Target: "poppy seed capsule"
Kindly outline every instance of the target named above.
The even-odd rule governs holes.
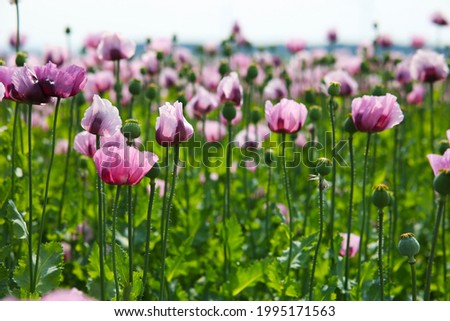
[[[249,66],[247,70],[246,80],[249,82],[253,81],[258,75],[258,70],[256,66],[256,65],[253,64]]]
[[[122,128],[122,132],[124,135],[129,141],[137,138],[141,135],[141,131],[140,126],[138,121],[133,119],[127,119],[124,124]]]
[[[341,84],[338,82],[331,82],[328,88],[328,94],[331,96],[339,96],[341,87]]]
[[[389,188],[384,184],[379,184],[373,187],[372,202],[377,208],[381,209],[389,205],[390,201]]]
[[[433,185],[434,189],[440,194],[444,196],[450,194],[450,171],[442,171],[439,175],[434,178]]]
[[[149,178],[150,178],[151,181],[153,181],[160,176],[161,171],[159,163],[155,163],[151,169],[150,170],[145,176]]]
[[[312,122],[318,122],[320,120],[322,113],[322,111],[320,107],[315,105],[316,106],[312,106],[309,110],[309,117]]]
[[[317,174],[320,174],[321,176],[325,176],[329,174],[331,172],[332,164],[331,160],[322,157],[322,158],[317,159],[316,164],[315,170]]]
[[[145,96],[151,101],[152,101],[156,98],[158,90],[156,84],[152,84],[154,83],[148,85],[146,90],[145,92]]]
[[[26,62],[27,58],[27,54],[24,52],[18,52],[16,55],[15,62],[17,67],[23,67]]]
[[[415,261],[414,256],[418,254],[420,250],[420,245],[418,241],[416,239],[413,233],[405,233],[400,236],[400,240],[398,244],[398,250],[401,255],[406,256],[409,258],[409,262],[411,263],[415,263]]]
[[[139,79],[135,79],[135,78],[130,81],[129,86],[128,88],[130,93],[134,96],[136,96],[140,94],[141,92],[141,82]]]
[[[236,110],[235,106],[233,102],[226,102],[223,108],[222,113],[222,114],[227,121],[230,122],[236,117]]]
[[[352,118],[351,115],[345,120],[344,125],[344,129],[347,133],[352,134],[356,133],[357,131],[357,130],[355,126]]]
[[[450,145],[448,141],[446,140],[441,140],[439,144],[439,148],[438,146],[439,152],[442,156],[449,147],[450,149]]]
[[[228,63],[226,61],[222,61],[220,64],[219,68],[219,72],[222,77],[223,77],[227,74],[229,73],[230,69]]]

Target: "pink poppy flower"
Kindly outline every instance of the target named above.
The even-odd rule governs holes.
[[[162,69],[160,74],[159,77],[159,83],[161,87],[166,88],[173,87],[177,85],[178,81],[178,73],[175,69],[166,67]]]
[[[412,79],[410,71],[410,59],[406,59],[396,65],[395,70],[395,80],[401,84],[402,85],[409,84],[412,80]]]
[[[423,103],[426,91],[424,86],[419,84],[415,84],[413,87],[412,91],[408,93],[407,98],[408,99],[406,99],[409,104],[420,105]]]
[[[44,66],[40,66],[34,68],[39,84],[45,94],[49,96],[61,98],[67,98],[78,94],[84,87],[87,81],[85,69],[75,65],[73,65],[59,69],[57,67],[53,62],[49,62]]]
[[[160,115],[156,121],[156,141],[162,146],[167,147],[175,145],[181,142],[188,141],[192,136],[194,132],[192,125],[186,120],[183,114],[183,108],[180,102],[176,101],[173,105],[167,103],[159,108]]]
[[[411,42],[411,47],[415,49],[420,49],[424,47],[426,42],[425,38],[421,36],[417,35],[416,35],[412,37]]]
[[[279,78],[274,78],[269,81],[265,87],[263,92],[264,96],[266,99],[275,100],[279,100],[283,98],[287,98],[288,94],[288,92],[286,86],[285,81]]]
[[[393,44],[392,40],[390,36],[386,34],[382,34],[377,37],[376,42],[381,48],[390,48]]]
[[[49,61],[57,65],[58,67],[63,65],[66,61],[68,58],[68,53],[66,48],[64,47],[54,46],[50,46],[45,49],[44,56],[44,62],[46,65]]]
[[[207,142],[217,142],[222,140],[225,136],[227,132],[226,131],[226,126],[217,121],[207,120],[206,119],[205,126],[205,138]],[[203,134],[203,122],[198,122],[197,125],[197,131]]]
[[[125,146],[123,148],[113,147],[103,147],[96,152],[93,157],[97,170],[99,176],[105,183],[113,185],[137,185],[158,160],[158,157],[154,154],[150,152],[141,152],[133,147]]]
[[[41,301],[93,301],[96,300],[88,296],[79,290],[75,288],[71,288],[73,289],[58,289],[48,293],[41,298]]]
[[[0,66],[0,84],[1,82],[4,88],[3,93],[5,99],[12,99],[10,95],[10,92],[13,87],[12,81],[12,77],[15,72],[16,72],[18,68],[14,67]]]
[[[58,139],[55,148],[55,153],[58,155],[67,153],[68,147],[68,140],[66,139]]]
[[[239,148],[258,148],[262,147],[262,142],[268,139],[270,135],[270,131],[266,124],[259,123],[255,126],[254,124],[249,124],[248,131],[244,128],[235,136],[234,140],[236,144]],[[247,140],[246,138],[247,135]]]
[[[92,159],[97,149],[96,148],[96,136],[86,131],[84,131],[77,134],[74,139],[74,149],[81,154],[86,156]]]
[[[443,155],[433,154],[428,154],[427,157],[431,166],[435,176],[437,176],[443,171],[449,171],[450,169],[450,149],[447,149]],[[450,135],[449,131],[448,130],[447,133],[448,139]]]
[[[15,31],[10,35],[9,39],[9,43],[12,48],[15,48],[17,44],[17,32]],[[24,46],[27,41],[27,36],[22,33],[20,35],[20,48],[22,48]]]
[[[0,101],[2,101],[4,96],[5,96],[5,88],[4,84],[0,82]]]
[[[132,57],[135,53],[136,48],[136,44],[131,40],[124,37],[118,33],[104,33],[102,38],[97,48],[97,52],[98,56],[101,60],[108,60],[106,61],[115,60],[128,59]]]
[[[389,129],[397,125],[403,121],[404,116],[397,101],[397,97],[389,93],[384,96],[365,96],[353,99],[352,104],[352,119],[358,131],[371,133],[384,131],[384,130]]]
[[[434,24],[438,26],[447,26],[448,24],[448,19],[440,12],[436,12],[432,15],[431,19]]]
[[[209,92],[203,87],[198,87],[196,94],[189,101],[186,106],[186,111],[188,115],[192,118],[202,119],[206,114],[214,110],[218,107],[219,103],[217,96]]]
[[[328,73],[324,76],[324,80],[326,85],[326,90],[332,82],[336,82],[340,83],[340,96],[352,96],[356,94],[358,89],[358,85],[354,78],[349,75],[346,71],[342,70],[336,70]]]
[[[141,58],[142,63],[145,68],[150,75],[156,75],[158,72],[160,67],[159,66],[159,62],[157,58],[157,53],[154,51],[148,51],[142,55]]]
[[[420,49],[414,55],[411,60],[410,69],[412,77],[417,80],[421,82],[433,82],[441,80],[446,78],[448,74],[448,66],[444,56],[433,51]]]
[[[329,31],[328,29],[327,35],[327,39],[329,43],[336,43],[337,41],[337,33],[336,29],[330,29]]]
[[[294,54],[299,52],[305,49],[306,47],[306,42],[300,39],[291,39],[286,43],[286,47],[291,54]]]
[[[149,45],[149,49],[150,49],[156,52],[160,52],[164,54],[165,55],[167,55],[171,52],[172,48],[172,40],[169,38],[155,38],[157,39],[152,39],[152,40]]]
[[[85,48],[97,49],[98,46],[101,41],[102,37],[102,34],[100,33],[88,33],[84,39],[83,43]]]
[[[217,90],[217,87],[221,79],[221,76],[218,70],[218,66],[214,65],[209,65],[207,66],[206,66],[202,69],[201,74],[200,80],[201,82],[208,90],[215,91]]]
[[[217,93],[222,103],[227,102],[233,102],[237,108],[242,105],[243,97],[243,90],[241,85],[240,85],[238,76],[236,72],[231,72],[229,76],[225,76],[220,82],[218,86]]]
[[[25,65],[24,67],[17,68],[12,76],[11,81],[11,85],[9,90],[9,94],[10,98],[16,101],[23,102],[29,104],[44,104],[50,102],[51,97],[44,92],[38,81],[38,79],[34,71],[29,68]]]
[[[350,236],[349,251],[349,255],[351,258],[355,256],[359,250],[360,236],[351,233]],[[341,245],[341,247],[339,253],[340,256],[346,256],[347,244],[347,233],[340,233],[340,235],[343,239]]]
[[[117,107],[113,106],[109,100],[100,98],[98,95],[94,95],[92,104],[86,111],[82,120],[81,124],[84,129],[89,132],[95,135],[104,136],[108,137],[113,135],[117,131],[121,129],[122,123]]]
[[[265,108],[265,116],[269,127],[272,132],[283,133],[294,133],[300,130],[304,124],[308,113],[307,109],[304,105],[293,100],[289,100],[284,98],[280,102],[275,105],[273,105],[270,101],[266,101]]]

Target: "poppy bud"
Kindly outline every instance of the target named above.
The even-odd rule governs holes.
[[[440,194],[444,196],[450,194],[450,172],[448,171],[442,171],[441,173],[434,178],[433,185],[434,189]]]
[[[341,87],[341,84],[338,82],[331,82],[328,88],[328,94],[331,96],[339,96]]]
[[[315,167],[316,172],[322,176],[326,176],[327,175],[331,172],[332,164],[331,160],[330,160],[326,158],[319,158],[316,162],[316,169]]]
[[[377,208],[381,209],[389,205],[390,201],[389,188],[384,184],[379,184],[373,187],[372,202]]]
[[[137,138],[141,135],[141,131],[140,126],[138,121],[133,119],[127,119],[124,124],[122,128],[122,132],[124,135],[128,140],[128,141],[132,141]]]
[[[134,96],[136,96],[140,94],[141,92],[141,82],[139,79],[135,79],[135,78],[130,81],[129,86],[128,88],[130,93]]]

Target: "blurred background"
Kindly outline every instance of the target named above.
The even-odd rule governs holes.
[[[211,42],[218,43],[228,35],[234,22],[239,22],[244,36],[255,45],[268,45],[283,44],[291,38],[303,39],[309,47],[326,44],[326,32],[332,28],[336,28],[339,44],[358,44],[373,40],[376,32],[373,26],[376,21],[378,25],[378,33],[389,35],[395,45],[409,45],[413,36],[424,37],[428,46],[444,46],[450,44],[450,28],[438,28],[430,22],[434,12],[439,12],[450,18],[450,0],[341,0],[337,1],[323,0],[188,0],[171,0],[157,1],[135,0],[20,0],[21,33],[27,37],[25,50],[39,50],[48,45],[66,45],[65,28],[69,26],[72,31],[71,43],[74,49],[81,47],[85,36],[91,32],[118,31],[140,43],[144,43],[146,38],[163,37],[171,37],[176,34],[180,43],[200,43]],[[7,0],[0,0],[0,52],[8,50],[8,39],[16,29],[16,20],[15,7]]]

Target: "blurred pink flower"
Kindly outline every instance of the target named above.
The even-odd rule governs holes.
[[[286,47],[291,54],[294,54],[299,52],[305,49],[306,47],[306,43],[304,40],[298,39],[291,39],[286,43]]]
[[[401,84],[402,85],[409,84],[412,80],[412,79],[410,71],[410,59],[405,59],[396,65],[395,70],[395,80]]]
[[[201,72],[200,79],[201,82],[208,90],[215,91],[217,90],[217,87],[221,79],[221,76],[218,70],[218,66],[216,65],[208,65],[203,68]]]
[[[102,33],[90,33],[86,35],[83,41],[84,47],[86,48],[97,49],[98,46],[101,41],[102,37]]]
[[[157,188],[158,190],[159,188],[159,196],[162,197],[164,196],[164,188],[165,184],[164,180],[160,179],[156,178],[158,179],[155,179],[155,192]],[[150,194],[150,184],[148,184],[146,190],[147,188],[147,193]]]
[[[55,153],[58,155],[59,154],[63,154],[67,153],[69,143],[67,139],[58,139],[56,145],[55,149]]]
[[[425,38],[421,36],[417,35],[416,35],[412,37],[411,42],[411,47],[415,49],[420,49],[424,47],[426,42]]]
[[[152,39],[149,45],[149,49],[150,49],[156,52],[160,52],[164,54],[164,55],[168,55],[171,52],[172,48],[172,40],[168,38],[155,38],[157,39]]]
[[[1,81],[0,83],[0,101],[2,101],[4,96],[5,96],[5,87],[3,83]]]
[[[207,142],[216,142],[220,141],[225,137],[226,133],[226,126],[217,121],[210,120],[206,120],[205,125],[205,138]],[[198,122],[197,124],[197,128],[198,132],[203,134],[203,122]]]
[[[337,33],[336,29],[333,28],[333,29],[328,30],[327,35],[327,41],[330,43],[336,43],[337,41]]]
[[[231,124],[234,126],[238,124],[242,121],[243,114],[241,110],[239,109],[237,109],[236,112],[236,117],[232,120]],[[222,113],[220,113],[220,122],[225,125],[228,125],[228,121],[223,117]]]
[[[44,62],[46,65],[49,61],[53,63],[59,67],[63,65],[66,61],[68,58],[68,53],[66,48],[65,47],[55,46],[47,46],[44,52]]]
[[[15,48],[17,44],[17,33],[15,30],[14,32],[10,34],[9,41],[9,43],[12,48]],[[20,36],[20,48],[21,48],[25,45],[27,41],[27,37],[25,34],[21,33]]]
[[[173,105],[167,103],[159,108],[160,116],[156,120],[156,139],[159,144],[164,147],[172,146],[188,140],[191,138],[194,132],[192,125],[186,120],[183,114],[183,108],[180,102],[176,101]]]
[[[178,81],[178,73],[175,69],[167,67],[161,70],[159,77],[159,83],[161,87],[166,88],[172,87],[177,85]]]
[[[346,71],[340,70],[336,70],[328,73],[324,76],[324,80],[326,85],[326,91],[331,83],[332,82],[336,82],[340,83],[340,96],[352,96],[356,94],[358,89],[358,85],[354,78],[349,75]]]
[[[390,48],[393,44],[392,40],[390,36],[391,35],[384,34],[382,34],[377,37],[376,42],[380,47],[385,49]]]
[[[101,60],[108,60],[106,61],[115,60],[128,59],[132,57],[135,53],[136,48],[136,44],[131,40],[124,37],[118,33],[106,33],[102,35],[102,38],[97,48],[97,52],[98,56]]]
[[[93,158],[97,169],[98,174],[105,183],[113,185],[137,185],[158,160],[158,157],[154,154],[150,152],[142,152],[134,148],[135,147],[124,146],[124,148],[111,147],[107,148],[101,148],[95,153]]]
[[[46,295],[42,296],[41,301],[92,301],[96,300],[88,296],[79,290],[75,288],[71,288],[73,289],[58,289],[48,293]]]
[[[349,251],[349,255],[351,258],[355,256],[359,250],[360,236],[351,233],[350,236]],[[341,247],[339,253],[340,256],[346,256],[347,244],[347,233],[340,233],[340,235],[343,239],[341,245]]]
[[[0,83],[2,83],[3,87],[3,97],[6,99],[12,99],[10,95],[10,92],[13,87],[12,78],[13,74],[17,71],[17,67],[14,67],[0,66]]]
[[[82,120],[81,125],[85,130],[95,135],[104,136],[111,136],[122,127],[122,121],[119,114],[117,107],[113,106],[109,100],[100,98],[98,95],[94,95],[92,104],[86,111]]]
[[[302,148],[307,144],[307,140],[305,135],[302,133],[298,133],[297,137],[294,142],[295,144],[301,148]]]
[[[42,104],[50,102],[51,97],[44,92],[38,81],[38,79],[34,71],[29,68],[25,65],[24,67],[17,68],[13,74],[11,78],[11,84],[8,90],[9,95],[13,100],[30,104]]]
[[[304,124],[308,113],[307,109],[304,105],[293,100],[290,100],[283,98],[280,102],[275,105],[273,105],[270,101],[266,101],[265,108],[265,116],[269,127],[272,132],[283,133],[294,133],[300,130]]]
[[[424,86],[420,84],[415,84],[413,87],[412,91],[408,93],[407,98],[408,99],[406,99],[409,104],[420,105],[423,103],[426,91]]]
[[[236,72],[231,72],[229,75],[224,77],[220,82],[218,86],[217,93],[222,103],[227,102],[233,102],[237,108],[242,105],[243,97],[243,90],[241,85],[240,85],[238,76]]]
[[[230,69],[238,73],[241,77],[245,77],[247,73],[248,68],[252,62],[252,58],[248,55],[243,53],[237,53],[233,54],[230,59]]]
[[[68,243],[63,241],[62,243],[61,241],[61,245],[63,249],[64,261],[68,261],[71,260],[71,245]]]
[[[439,12],[434,12],[431,18],[432,23],[438,26],[446,26],[448,25],[448,21],[447,17],[445,17],[443,13]]]
[[[177,62],[178,66],[182,67],[183,65],[187,64],[191,65],[193,61],[193,57],[191,51],[187,48],[182,47],[178,47],[174,50],[173,55],[175,62]]]
[[[262,142],[268,139],[270,135],[270,131],[266,124],[259,123],[258,125],[250,124],[247,129],[249,130],[243,129],[235,136],[234,140],[236,144],[239,148],[258,148],[262,147]],[[246,138],[247,135],[247,140]]]
[[[279,78],[272,78],[267,84],[264,89],[264,98],[272,100],[279,100],[283,98],[287,98],[288,94],[288,92],[286,86],[285,81]]]
[[[440,172],[445,171],[449,171],[450,169],[450,149],[447,149],[444,153],[443,155],[433,154],[428,154],[427,157],[431,166],[435,176],[438,176]],[[447,136],[449,136],[449,132],[447,132]]]
[[[352,104],[352,118],[356,128],[358,131],[371,133],[384,131],[384,130],[389,129],[397,125],[403,121],[404,116],[397,101],[397,97],[388,93],[384,96],[368,96],[366,95],[353,99]]]
[[[96,151],[96,136],[86,131],[84,131],[79,133],[75,136],[74,143],[74,149],[78,152],[92,159]]]
[[[104,71],[99,71],[95,73],[89,73],[87,77],[87,83],[85,89],[85,95],[87,100],[90,102],[95,94],[101,95],[112,89],[114,85],[115,81],[114,76],[112,72],[108,70],[102,70]]]
[[[419,49],[414,55],[411,60],[410,69],[412,77],[417,80],[421,82],[433,82],[441,80],[446,78],[448,74],[448,66],[446,61],[444,55],[438,53],[433,51],[427,50]]]
[[[199,86],[197,89],[196,93],[189,101],[186,106],[186,111],[188,115],[192,118],[202,119],[206,114],[214,110],[218,107],[219,103],[218,99],[216,95],[209,92],[203,87]]]
[[[148,51],[142,55],[141,58],[142,63],[145,68],[150,75],[155,75],[158,73],[159,69],[159,62],[157,58],[157,53],[154,51]]]

